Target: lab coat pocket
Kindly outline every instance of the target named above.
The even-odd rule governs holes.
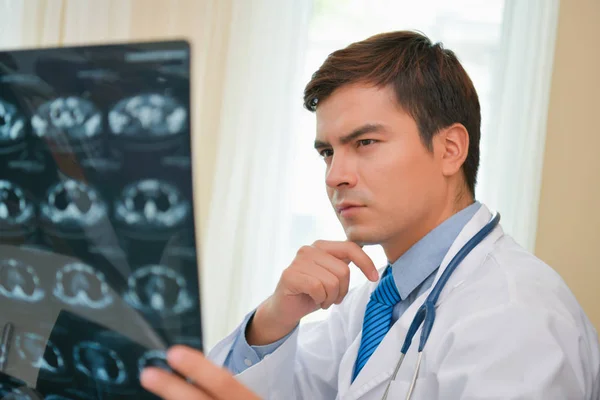
[[[430,400],[439,398],[438,388],[438,384],[436,376],[430,373],[428,376],[418,378],[415,385],[412,395],[411,400]],[[406,399],[411,383],[411,381],[401,380],[393,380],[390,385],[387,400]]]

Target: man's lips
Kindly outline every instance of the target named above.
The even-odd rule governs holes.
[[[365,206],[364,205],[358,204],[345,203],[342,203],[338,205],[337,204],[336,209],[339,214],[346,214],[352,211],[355,211]]]

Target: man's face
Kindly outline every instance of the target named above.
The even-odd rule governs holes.
[[[385,247],[409,241],[425,226],[430,225],[432,215],[446,203],[447,189],[442,170],[442,149],[434,138],[433,151],[429,151],[422,143],[415,120],[402,110],[396,101],[392,87],[379,88],[363,84],[353,84],[341,87],[318,105],[316,113],[317,119],[317,135],[314,148],[323,156],[326,166],[326,185],[329,198],[349,240],[362,244],[381,244]]]

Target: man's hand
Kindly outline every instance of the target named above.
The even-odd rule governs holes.
[[[167,352],[167,361],[170,367],[194,383],[191,383],[175,375],[158,368],[149,367],[144,370],[141,377],[141,384],[147,390],[166,400],[260,400],[259,397],[239,382],[226,370],[215,365],[204,357],[199,351],[183,346],[175,346]]]
[[[333,304],[340,304],[348,292],[350,274],[349,263],[353,262],[370,281],[377,281],[379,277],[373,262],[360,246],[355,243],[347,241],[317,241],[313,245],[301,247],[291,265],[283,273],[273,295],[260,305],[246,331],[246,339],[250,345],[264,345],[275,342],[290,333],[298,323],[301,318],[320,308],[327,309]]]

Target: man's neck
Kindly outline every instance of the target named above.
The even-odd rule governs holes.
[[[474,203],[474,198],[471,196],[464,196],[464,198],[451,202],[445,207],[434,213],[430,213],[423,219],[417,222],[414,229],[398,238],[394,238],[386,243],[381,243],[387,258],[391,263],[398,259],[431,231],[455,214],[461,211]]]

